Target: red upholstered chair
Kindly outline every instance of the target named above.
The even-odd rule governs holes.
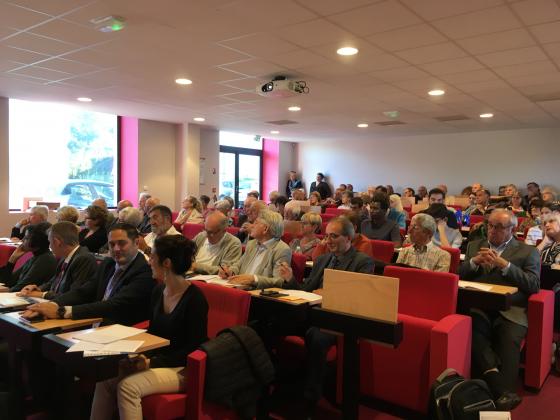
[[[452,273],[458,273],[458,269],[460,264],[460,260],[461,252],[459,248],[446,247],[442,247],[440,248],[450,253],[451,257],[449,272]]]
[[[289,245],[292,240],[297,236],[291,233],[286,232],[282,235],[281,240],[284,242]]]
[[[206,359],[206,354],[196,350],[187,357],[187,371],[186,378],[187,388],[185,393],[175,394],[159,394],[151,395],[142,399],[142,405],[144,420],[167,420],[179,418],[185,418],[185,412],[189,420],[202,419],[236,419],[235,413],[222,407],[203,401]],[[247,323],[251,298],[249,293],[236,289],[194,281],[193,285],[200,288],[207,300],[209,305],[208,318],[208,335],[211,339],[224,328]]]
[[[326,208],[325,213],[326,214],[331,214],[335,216],[339,216],[349,212],[349,210],[345,209],[341,209],[334,207],[336,208]]]
[[[177,219],[179,212],[177,211],[172,211],[172,221],[175,221]]]
[[[449,205],[446,207],[450,207],[455,209],[456,210],[463,210],[463,206],[459,205]]]
[[[182,228],[182,234],[186,237],[192,240],[199,233],[203,230],[204,230],[204,224],[185,223]]]
[[[307,258],[304,254],[300,253],[292,253],[291,267],[293,272],[294,277],[299,283],[303,282]]]
[[[386,241],[370,239],[371,247],[372,245],[373,257],[376,259],[387,263],[391,263],[393,257],[394,251],[394,244],[390,241]]]
[[[327,223],[332,219],[336,217],[337,217],[337,215],[333,213],[325,213],[321,214],[322,221],[323,223]]]
[[[323,236],[326,232],[326,227],[328,223],[328,222],[323,221],[321,227],[321,234],[323,234]]]
[[[484,221],[484,216],[478,215],[470,215],[469,227],[470,226],[472,226],[476,224]]]
[[[226,232],[227,232],[235,236],[237,235],[240,229],[240,228],[234,226],[230,226],[226,228]]]
[[[554,293],[549,290],[540,290],[538,293],[531,295],[529,299],[527,312],[528,316],[528,326],[527,335],[525,341],[525,369],[524,382],[525,386],[533,389],[540,390],[550,371],[552,351],[551,347],[553,339],[554,303]]]
[[[360,385],[361,393],[422,413],[427,411],[430,385],[445,368],[452,367],[465,376],[470,376],[470,357],[472,332],[470,317],[455,314],[458,285],[458,276],[450,273],[437,273],[424,270],[387,266],[384,275],[400,278],[399,289],[399,312],[398,319],[404,323],[403,342],[395,349],[362,341],[360,345]]]

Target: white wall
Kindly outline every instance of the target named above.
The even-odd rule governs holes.
[[[381,139],[373,138],[367,141],[354,140],[309,142],[299,143],[298,148],[299,170],[302,174],[307,188],[314,179],[317,172],[323,172],[331,185],[337,186],[342,183],[352,183],[355,191],[364,191],[368,185],[392,184],[397,192],[402,192],[403,187],[425,185],[429,188],[441,183],[448,184],[449,194],[459,194],[464,187],[475,182],[481,182],[493,192],[497,192],[497,186],[512,183],[524,189],[528,181],[535,181],[541,185],[550,185],[560,192],[560,178],[558,174],[560,159],[560,129],[526,129],[524,130],[494,131]]]
[[[286,184],[289,178],[288,172],[292,170],[297,170],[297,144],[290,142],[279,142],[279,165],[278,190],[281,195],[285,195],[285,190]]]
[[[215,187],[217,196],[219,179],[219,131],[215,129],[204,128],[200,130],[200,153],[201,165],[202,163],[202,159],[204,159],[200,172],[201,177],[200,182],[199,195],[206,195],[212,198],[214,194],[212,190]]]
[[[138,178],[139,186],[139,191],[143,191],[145,186],[152,195],[161,199],[161,203],[174,209],[176,205],[175,182],[176,177],[175,162],[176,145],[178,137],[178,126],[175,124],[146,120],[140,120],[138,134],[138,156],[139,162],[138,166],[139,170]]]

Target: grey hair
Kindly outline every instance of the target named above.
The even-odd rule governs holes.
[[[151,194],[146,192],[142,192],[141,194],[140,192],[139,199],[144,198],[148,199],[152,197],[152,195]]]
[[[411,221],[413,220],[417,220],[420,226],[424,229],[430,231],[432,235],[434,234],[437,229],[437,225],[435,219],[430,215],[423,213],[419,213],[415,215],[414,215]]]
[[[40,206],[35,206],[31,208],[30,213],[40,215],[44,221],[47,221],[49,213],[49,211],[48,207],[43,205],[38,205]]]
[[[77,223],[78,220],[80,215],[78,210],[75,207],[71,206],[63,206],[58,209],[57,212],[56,217],[57,215],[57,221],[69,221],[73,223]]]
[[[509,210],[500,208],[493,210],[490,215],[497,214],[506,214],[509,216],[510,220],[510,225],[513,227],[517,227],[518,223],[518,220],[514,213]]]
[[[215,207],[216,210],[228,212],[232,209],[231,205],[229,201],[224,199],[217,202],[214,207]]]
[[[545,223],[552,220],[556,220],[560,225],[560,214],[556,213],[551,213],[549,214],[548,214],[544,217],[543,222],[545,222]]]
[[[328,224],[332,224],[335,223],[340,225],[342,229],[341,235],[349,237],[353,240],[355,235],[355,231],[354,227],[352,223],[349,219],[345,217],[340,216],[334,218],[330,220]]]
[[[260,219],[268,226],[272,237],[278,239],[282,237],[284,230],[284,226],[282,217],[279,213],[268,210],[260,210],[258,217]]]
[[[65,245],[71,246],[79,245],[79,228],[76,224],[66,221],[62,221],[52,225],[48,232],[51,236],[59,238]]]
[[[136,227],[142,222],[142,213],[137,208],[131,207],[126,207],[119,212],[119,219],[124,223],[126,223]]]

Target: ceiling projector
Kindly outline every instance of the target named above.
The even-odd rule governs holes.
[[[272,98],[283,98],[295,96],[301,94],[305,94],[309,92],[309,89],[305,81],[295,81],[286,79],[285,77],[280,76],[262,85],[258,85],[256,88],[256,92],[260,95]]]

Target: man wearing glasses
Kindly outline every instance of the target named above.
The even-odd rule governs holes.
[[[226,231],[228,224],[228,218],[222,213],[218,211],[214,211],[207,216],[205,223],[205,230],[195,236],[194,241],[198,250],[192,268],[196,273],[205,274],[218,274],[220,267],[231,266],[237,263],[241,257],[242,253],[241,244],[240,240]]]
[[[518,287],[518,292],[512,296],[512,307],[506,311],[495,311],[471,309],[473,337],[472,342],[472,357],[473,373],[486,381],[494,395],[496,407],[500,410],[510,411],[521,402],[521,397],[515,393],[518,374],[521,343],[527,332],[527,316],[526,312],[528,297],[539,290],[540,278],[540,259],[537,249],[515,239],[513,234],[517,225],[517,219],[509,210],[497,209],[491,213],[488,222],[488,238],[469,243],[465,259],[460,271],[461,279]]]

